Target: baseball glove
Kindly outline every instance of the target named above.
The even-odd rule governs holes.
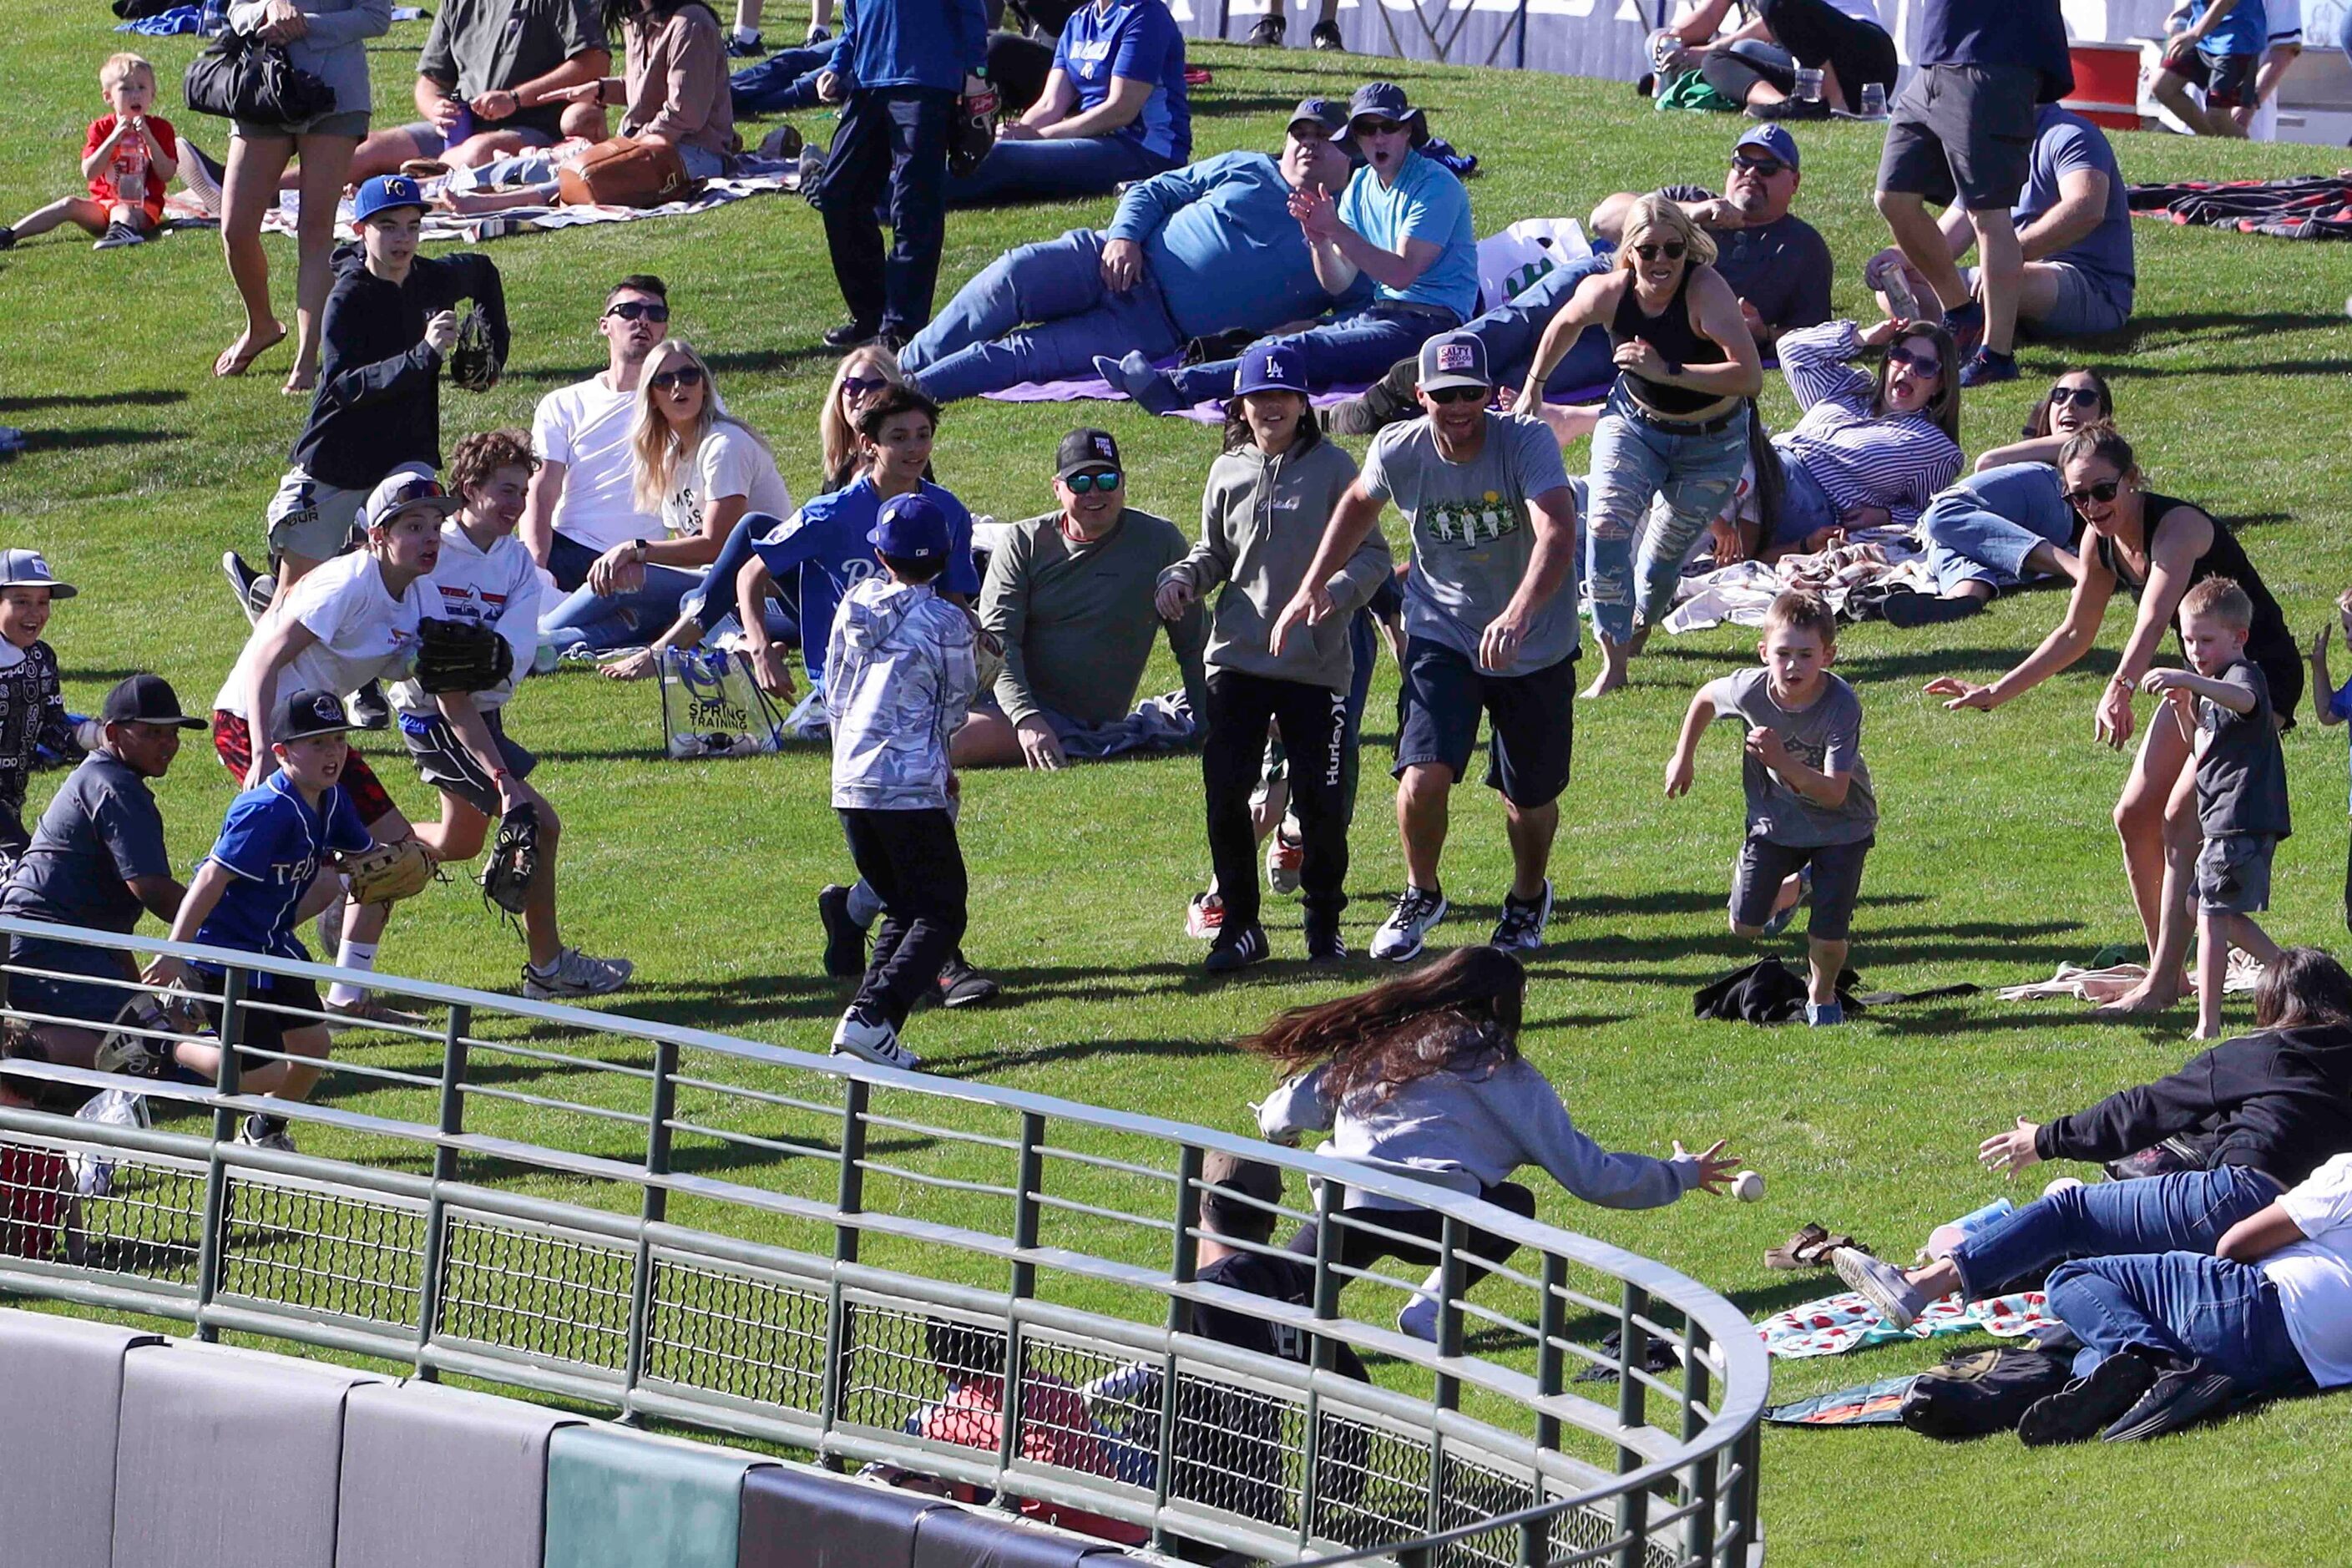
[[[971,174],[992,149],[996,136],[993,106],[982,110],[971,99],[960,99],[949,127],[948,164],[950,174],[960,177]]]
[[[426,616],[419,625],[420,647],[414,661],[415,675],[425,692],[481,691],[501,686],[513,673],[512,645],[491,626],[477,621]]]
[[[451,380],[457,386],[469,392],[485,393],[494,387],[501,377],[502,364],[486,313],[478,303],[471,305],[459,322],[457,338],[447,361]]]
[[[511,918],[521,915],[540,863],[539,822],[535,806],[524,802],[504,815],[490,857],[478,879],[487,902]]]
[[[438,867],[422,843],[411,837],[394,844],[375,846],[362,853],[344,857],[341,862],[352,900],[357,905],[389,904],[414,896],[438,879]]]

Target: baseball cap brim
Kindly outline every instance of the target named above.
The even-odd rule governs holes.
[[[1417,380],[1416,384],[1421,391],[1433,392],[1461,387],[1469,387],[1492,391],[1495,383],[1477,375],[1460,372],[1440,372],[1433,375]]]
[[[370,530],[390,524],[405,512],[415,510],[428,510],[446,519],[462,509],[464,502],[461,497],[444,495],[419,497],[404,501],[378,517],[366,521],[365,527]]]
[[[23,579],[0,583],[0,590],[15,587],[36,587],[47,589],[50,593],[52,600],[60,600],[76,596],[79,591],[75,586],[62,582],[47,579]]]

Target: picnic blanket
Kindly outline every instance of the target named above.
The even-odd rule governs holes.
[[[1801,587],[1816,591],[1843,619],[1861,620],[1864,605],[1900,587],[1933,595],[1937,592],[1923,550],[1911,528],[1893,526],[1853,532],[1846,542],[1812,554],[1785,556],[1771,565],[1753,560],[1685,574],[1675,589],[1675,605],[1661,624],[1675,636],[1727,624],[1760,626],[1773,600],[1784,590]]]
[[[2048,1314],[2042,1291],[2028,1291],[1964,1303],[1954,1295],[1929,1304],[1908,1329],[1889,1324],[1867,1298],[1858,1292],[1843,1291],[1774,1314],[1756,1325],[1769,1355],[1780,1359],[1804,1359],[1844,1353],[1856,1349],[1899,1340],[1924,1340],[1979,1330],[2001,1338],[2014,1338],[2053,1327],[2058,1321]]]
[[[2215,226],[2241,232],[2304,240],[2352,239],[2352,170],[2340,170],[2331,175],[2318,174],[2269,181],[2196,182],[2128,186],[2130,210],[2145,216],[2161,216],[2177,224]]]
[[[2098,1004],[2109,1003],[2138,984],[2148,974],[2147,965],[2131,962],[2093,968],[2063,962],[2050,980],[2000,988],[1996,994],[2003,1002],[2061,996]],[[2249,993],[2257,988],[2263,968],[2252,955],[2233,948],[2228,961],[2223,987],[2225,994]]]

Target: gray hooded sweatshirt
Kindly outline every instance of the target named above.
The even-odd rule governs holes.
[[[840,601],[827,647],[825,699],[834,750],[832,803],[835,808],[878,810],[945,809],[948,804],[949,742],[978,690],[974,626],[965,610],[939,597],[930,584],[905,584],[879,574],[862,580]]]

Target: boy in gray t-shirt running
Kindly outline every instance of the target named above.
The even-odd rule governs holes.
[[[1769,609],[1759,649],[1763,667],[1707,682],[1693,698],[1664,780],[1668,797],[1681,796],[1691,787],[1699,737],[1718,718],[1737,718],[1747,725],[1743,761],[1748,833],[1737,864],[1729,907],[1731,930],[1741,936],[1770,936],[1784,929],[1810,891],[1808,1024],[1821,1026],[1844,1022],[1835,986],[1849,952],[1849,931],[1866,853],[1874,842],[1878,809],[1860,749],[1863,711],[1852,687],[1828,670],[1835,657],[1835,618],[1825,604],[1812,594],[1792,590],[1780,594]]]

